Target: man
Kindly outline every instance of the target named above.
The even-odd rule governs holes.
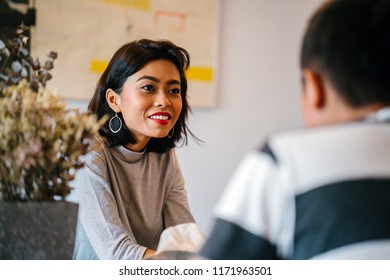
[[[304,259],[319,258],[342,259],[390,259],[390,85],[390,0],[340,0],[325,2],[312,17],[306,30],[301,51],[301,65],[303,86],[302,107],[305,123],[311,128],[280,133],[271,136],[262,148],[247,155],[237,170],[215,210],[216,221],[213,231],[201,251],[201,256],[212,259]]]

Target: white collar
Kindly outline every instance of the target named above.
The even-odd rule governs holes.
[[[369,122],[390,122],[390,105],[368,115],[367,119],[365,119]]]

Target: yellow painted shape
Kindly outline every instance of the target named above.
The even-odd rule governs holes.
[[[209,67],[190,67],[187,72],[187,79],[190,80],[194,80],[208,82],[212,82],[213,80],[213,69]],[[90,63],[90,71],[93,73],[100,73],[104,72],[108,64],[108,61],[100,60],[92,60]]]
[[[113,4],[118,5],[129,7],[142,10],[150,11],[151,9],[151,1],[149,0],[101,0],[99,1],[105,2],[109,4]]]
[[[196,80],[208,82],[212,82],[213,78],[213,69],[209,67],[190,67],[187,72],[187,79],[190,80]]]
[[[108,65],[108,61],[102,60],[92,60],[90,63],[90,71],[93,73],[100,73],[104,72],[104,71]]]

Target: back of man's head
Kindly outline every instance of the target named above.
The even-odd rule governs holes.
[[[335,0],[326,2],[313,16],[310,21],[304,37],[301,52],[301,69],[310,69],[326,77],[337,91],[340,96],[349,106],[357,108],[372,104],[390,104],[390,0]]]

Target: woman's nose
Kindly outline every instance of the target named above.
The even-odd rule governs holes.
[[[165,93],[160,92],[160,93],[156,95],[155,106],[163,108],[168,107],[171,105],[171,104],[168,98]]]

